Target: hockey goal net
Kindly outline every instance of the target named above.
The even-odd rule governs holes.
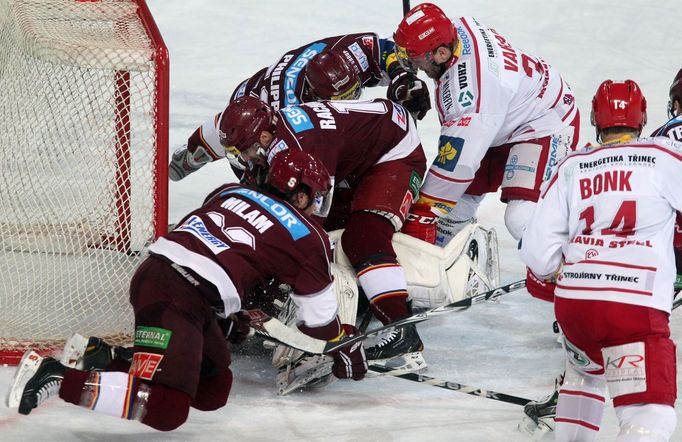
[[[0,0],[0,363],[16,363],[27,346],[45,351],[59,348],[72,332],[124,341],[131,335],[133,322],[127,295],[128,283],[136,267],[145,256],[146,246],[167,227],[168,98],[168,52],[144,0]]]

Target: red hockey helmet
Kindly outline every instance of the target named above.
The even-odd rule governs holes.
[[[669,95],[668,111],[670,118],[674,118],[676,116],[673,107],[673,102],[677,101],[681,109],[682,107],[682,69],[680,69],[674,79],[671,85]]]
[[[330,191],[331,187],[331,178],[325,166],[311,154],[298,149],[291,148],[276,154],[271,160],[266,182],[282,193],[288,194],[297,189],[300,184],[304,184],[310,188],[310,203],[315,205],[314,214],[324,217],[328,214],[331,203]]]
[[[599,87],[592,101],[592,107],[591,122],[596,128],[598,133],[604,129],[614,127],[627,127],[640,130],[641,131],[647,121],[646,106],[646,100],[636,82],[629,80],[615,82],[611,80],[606,80]]]
[[[345,58],[343,54],[335,51],[324,51],[313,57],[308,63],[306,67],[305,79],[310,91],[311,96],[315,99],[320,100],[334,100],[357,99],[361,93],[361,87],[359,75]]]
[[[226,148],[228,154],[236,156],[240,153],[259,143],[261,132],[265,130],[273,131],[273,123],[274,113],[268,105],[255,97],[245,96],[237,99],[230,103],[222,114],[218,123],[220,143]]]
[[[396,57],[404,68],[411,71],[416,71],[415,61],[425,57],[441,46],[446,46],[454,50],[457,40],[457,32],[452,22],[438,6],[430,3],[422,3],[411,9],[400,23],[394,35]]]

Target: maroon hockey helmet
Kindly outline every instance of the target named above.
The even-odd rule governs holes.
[[[431,52],[442,46],[448,47],[454,51],[457,43],[457,34],[454,24],[439,7],[431,3],[421,3],[410,10],[400,23],[394,35],[396,57],[400,63],[406,70],[414,72],[421,65],[431,63]]]
[[[671,119],[672,118],[676,117],[673,107],[674,100],[678,102],[678,106],[682,109],[682,69],[680,69],[674,79],[671,85],[669,93],[668,113]]]
[[[361,85],[359,76],[353,67],[345,58],[343,54],[336,51],[325,51],[316,55],[307,63],[305,74],[305,80],[309,88],[311,97],[317,100],[345,100],[358,99],[361,93]]]
[[[330,190],[332,186],[332,180],[324,164],[310,154],[301,150],[291,148],[276,154],[271,160],[266,182],[279,191],[287,195],[294,191],[302,184],[306,185],[310,190],[310,203],[315,205],[314,215],[326,217],[329,211],[331,204]]]
[[[255,97],[245,96],[237,99],[230,103],[221,115],[218,124],[220,142],[226,149],[228,154],[235,156],[251,147],[255,144],[259,143],[261,132],[265,130],[274,131],[273,127],[274,113],[268,105]]]
[[[647,121],[646,100],[636,82],[632,80],[618,81],[606,80],[599,87],[592,101],[591,123],[596,127],[597,134],[604,129],[614,127],[627,127],[642,130]]]

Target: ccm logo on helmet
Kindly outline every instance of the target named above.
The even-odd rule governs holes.
[[[418,35],[419,40],[422,40],[427,37],[435,31],[436,30],[432,27],[422,33]]]

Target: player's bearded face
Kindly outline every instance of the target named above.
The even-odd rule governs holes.
[[[419,69],[425,72],[429,78],[438,79],[443,73],[445,68],[444,64],[437,64],[434,56],[434,52],[428,52],[419,55],[409,54],[406,49],[396,45],[395,53],[397,58],[401,65],[405,70],[416,74]]]

